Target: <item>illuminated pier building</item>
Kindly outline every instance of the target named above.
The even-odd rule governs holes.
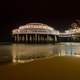
[[[60,33],[58,37],[60,38],[58,40],[61,42],[66,42],[64,41],[69,42],[80,42],[80,28],[78,27],[76,28],[67,30],[66,29],[64,33]]]
[[[17,29],[14,29],[12,32],[12,38],[13,42],[19,42],[22,43],[20,42],[29,43],[38,43],[43,42],[44,43],[57,41],[57,35],[60,33],[51,27],[45,24],[39,23],[29,23],[23,26],[21,26]]]

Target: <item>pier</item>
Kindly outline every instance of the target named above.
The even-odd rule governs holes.
[[[45,24],[39,23],[30,23],[28,24],[27,24],[18,28],[19,29],[14,29],[12,32],[12,41],[18,43],[42,43],[55,42],[57,41],[57,36],[59,32],[54,29],[51,27]]]
[[[60,31],[56,30],[52,27],[45,24],[39,23],[28,23],[28,24],[21,26],[17,29],[12,30],[12,42],[19,43],[48,43],[63,42],[79,42],[80,40],[80,29],[73,29],[67,30],[62,33]]]

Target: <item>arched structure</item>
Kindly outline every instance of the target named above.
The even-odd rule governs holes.
[[[12,38],[14,42],[22,42],[35,43],[44,42],[48,42],[54,40],[56,40],[56,37],[53,38],[55,39],[51,38],[50,34],[51,35],[55,35],[59,33],[59,32],[54,29],[51,27],[45,24],[39,23],[29,23],[23,26],[21,26],[17,29],[12,30],[12,33],[13,37]]]

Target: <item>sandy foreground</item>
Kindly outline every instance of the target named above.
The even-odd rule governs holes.
[[[53,57],[55,58],[40,60],[36,60],[32,62],[21,64],[8,64],[0,65],[0,80],[80,80],[80,58],[78,57]]]

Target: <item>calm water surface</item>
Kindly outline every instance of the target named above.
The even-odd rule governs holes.
[[[0,45],[0,63],[10,63],[8,62],[13,63],[11,62],[16,63],[22,63],[32,61],[38,59],[43,59],[52,57],[61,56],[69,56],[80,57],[80,43],[59,43],[55,44],[54,45],[52,44],[44,44],[38,45],[40,44],[36,45],[38,44],[34,45],[22,44],[18,44],[4,45]]]

